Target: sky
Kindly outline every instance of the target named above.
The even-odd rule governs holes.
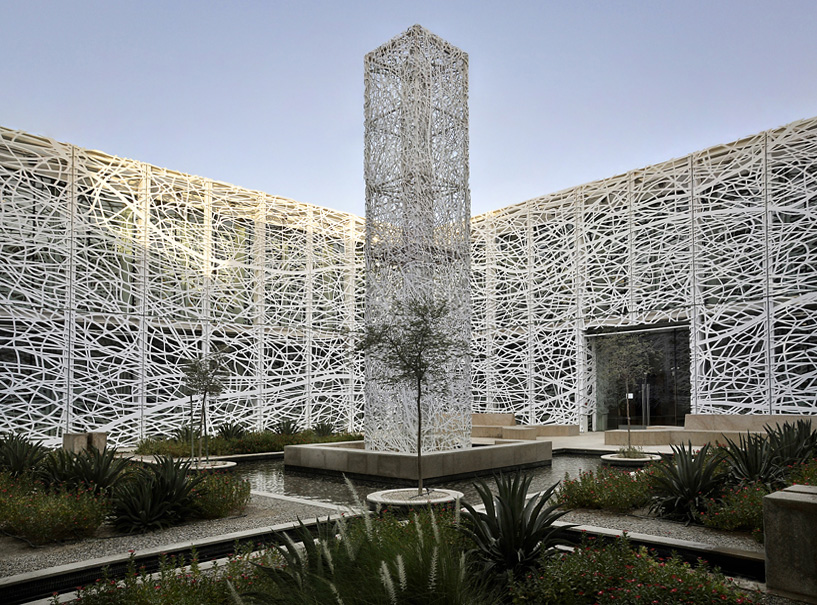
[[[363,170],[363,55],[417,23],[469,53],[470,177],[472,215],[670,159],[817,114],[817,0],[605,0],[470,2],[452,0],[374,1],[187,1],[0,0],[0,125],[132,159],[363,216],[365,205]]]

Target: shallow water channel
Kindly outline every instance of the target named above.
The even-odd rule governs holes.
[[[341,476],[314,474],[284,470],[283,458],[264,461],[241,463],[236,467],[235,473],[250,480],[253,490],[342,505],[352,505],[357,504]],[[594,470],[600,466],[600,456],[553,455],[552,465],[528,469],[523,472],[533,475],[530,491],[535,492],[544,490],[564,478],[566,472],[572,477],[577,477],[581,471]],[[434,485],[434,487],[442,487],[462,491],[469,502],[479,501],[477,493],[473,486],[474,479],[461,479]],[[397,487],[393,484],[381,482],[354,480],[354,484],[361,499],[371,492]],[[483,477],[489,485],[494,484],[490,475]]]

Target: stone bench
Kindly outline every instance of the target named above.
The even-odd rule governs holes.
[[[736,415],[686,414],[684,427],[662,426],[649,427],[645,430],[630,430],[630,443],[637,446],[662,445],[684,445],[689,443],[698,446],[716,442],[725,443],[727,438],[735,442],[748,433],[765,434],[765,427],[778,427],[786,422],[795,423],[799,420],[808,420],[817,424],[817,416],[785,415]],[[628,444],[626,427],[605,432],[605,444],[622,446]]]
[[[579,425],[516,425],[515,415],[508,413],[472,413],[472,438],[483,439],[533,440],[542,437],[579,435]]]
[[[515,415],[508,413],[472,413],[472,437],[477,438],[503,438],[503,428],[516,426]]]

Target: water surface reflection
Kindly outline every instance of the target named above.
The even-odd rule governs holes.
[[[342,477],[289,471],[285,471],[282,458],[264,461],[242,463],[238,465],[235,472],[251,481],[252,489],[277,494],[343,505],[351,505],[355,503]],[[583,470],[594,470],[600,466],[600,457],[594,456],[555,455],[551,466],[544,466],[524,471],[533,475],[531,491],[540,491],[546,489],[569,473],[571,477],[576,477]],[[473,479],[466,479],[447,482],[438,486],[462,491],[469,501],[479,500],[473,485]],[[372,492],[396,487],[392,484],[382,482],[355,480],[354,484],[361,498]],[[489,484],[493,483],[490,476],[485,477]]]

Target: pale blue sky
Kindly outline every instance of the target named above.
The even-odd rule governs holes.
[[[310,203],[363,214],[363,55],[417,22],[466,51],[470,57],[470,140],[472,209],[475,214],[668,159],[817,114],[817,0],[597,1],[464,2],[316,1],[284,2],[0,0],[0,125]]]

